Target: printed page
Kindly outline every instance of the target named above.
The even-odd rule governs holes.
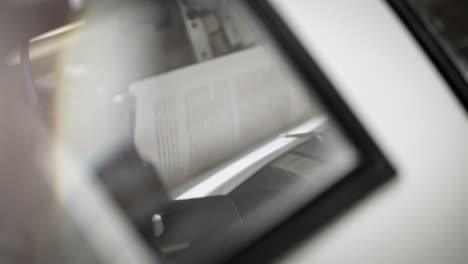
[[[166,186],[171,190],[192,180],[206,171],[238,155],[247,149],[279,134],[289,128],[320,114],[312,104],[302,84],[268,46],[260,46],[209,61],[190,66],[133,83],[129,90],[137,99],[135,142],[140,155],[153,164]]]

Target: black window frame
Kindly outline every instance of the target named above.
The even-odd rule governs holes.
[[[231,240],[232,230],[227,234],[223,234],[196,248],[189,253],[190,259],[180,259],[181,263],[268,263],[286,253],[301,241],[311,236],[331,223],[338,217],[343,214],[385,183],[394,178],[396,171],[376,145],[329,80],[312,57],[306,50],[268,0],[244,0],[277,43],[281,52],[288,57],[294,68],[313,91],[336,121],[347,138],[358,151],[361,161],[356,168],[318,196],[312,199],[304,206],[278,225],[268,231],[260,237],[253,240],[249,238],[238,236]],[[250,230],[255,230],[256,226],[246,227]]]
[[[412,5],[405,0],[386,0],[386,2],[397,15],[405,26],[425,52],[442,76],[445,81],[451,88],[453,92],[466,111],[468,111],[468,83],[458,68],[454,61],[445,50],[441,41],[437,39],[428,27],[425,22]]]

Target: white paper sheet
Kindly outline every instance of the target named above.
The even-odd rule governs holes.
[[[260,46],[230,55],[190,66],[133,83],[129,90],[137,99],[135,142],[140,155],[154,165],[167,187],[171,190],[195,178],[204,172],[256,145],[283,132],[296,125],[320,114],[312,105],[301,82],[297,80],[288,67],[276,56],[271,47]]]

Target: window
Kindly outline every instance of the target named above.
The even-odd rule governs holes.
[[[204,263],[223,261],[235,257],[246,258],[264,236],[282,228],[305,228],[301,226],[284,224],[296,213],[305,210],[315,215],[309,223],[313,226],[387,179],[393,173],[391,168],[314,62],[304,51],[267,1],[163,1],[96,1],[74,1],[67,22],[32,37],[7,57],[6,63],[11,70],[21,73],[26,93],[39,114],[53,152],[50,159],[41,160],[52,174],[49,178],[68,219],[98,259],[105,263],[152,263],[154,258],[183,263]],[[38,157],[44,158],[45,150],[37,147]],[[261,257],[261,249],[256,249],[255,258]],[[339,197],[346,188],[346,201]],[[325,210],[318,204],[329,203]]]
[[[447,1],[431,0],[412,0],[404,1],[390,0],[389,3],[397,12],[434,62],[440,71],[466,108],[468,101],[468,91],[467,82],[468,72],[467,67],[468,59],[467,44],[468,22],[464,15],[468,9],[468,5],[463,1],[459,1],[451,0]]]

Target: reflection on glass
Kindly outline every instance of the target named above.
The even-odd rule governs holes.
[[[12,53],[6,62],[12,67],[23,67],[30,76],[29,90],[39,103],[38,107],[53,145],[54,155],[49,168],[55,172],[51,180],[68,217],[102,263],[150,263],[156,258],[175,260],[186,258],[198,247],[221,235],[227,236],[233,227],[237,236],[253,238],[267,231],[299,207],[352,170],[358,163],[357,152],[348,142],[310,89],[300,78],[261,25],[239,1],[126,1],[85,1],[72,10],[80,9],[69,23],[31,39],[25,60],[24,51]],[[246,228],[260,219],[262,223],[259,229]],[[226,254],[213,248],[210,254]]]
[[[431,33],[441,45],[458,68],[462,75],[467,79],[468,77],[468,21],[466,18],[466,14],[468,10],[468,4],[466,1],[448,0],[409,0],[410,5],[414,8],[417,13],[422,19]]]

